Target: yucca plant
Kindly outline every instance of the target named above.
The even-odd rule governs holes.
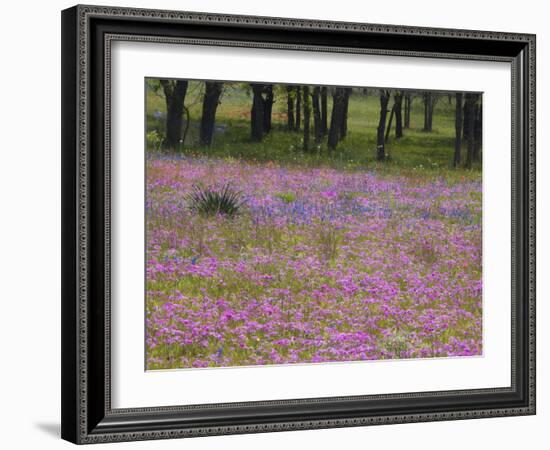
[[[244,200],[241,192],[233,190],[228,182],[221,189],[217,189],[209,187],[205,187],[198,185],[194,185],[191,193],[187,195],[187,200],[189,207],[193,212],[206,216],[210,216],[219,214],[233,217],[239,213],[244,203]]]

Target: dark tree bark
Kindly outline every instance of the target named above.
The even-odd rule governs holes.
[[[463,125],[463,118],[462,93],[456,93],[455,96],[456,100],[455,113],[455,149],[453,163],[453,167],[457,167],[460,163],[461,159],[462,135]]]
[[[433,114],[434,108],[437,98],[434,93],[430,95],[429,115],[429,132],[432,132],[433,128]]]
[[[424,102],[424,126],[421,131],[428,131],[428,110],[429,106],[428,106],[430,102],[428,100],[430,94],[427,92],[422,93],[422,98]]]
[[[301,127],[301,108],[302,110],[301,103],[301,88],[300,86],[296,86],[296,110],[295,131],[299,131]]]
[[[432,92],[426,92],[423,94],[424,102],[424,124],[423,131],[428,132],[432,132],[432,124],[433,112],[434,100]]]
[[[251,113],[251,139],[254,141],[261,141],[264,135],[264,114],[265,116],[264,107],[264,100],[262,96],[263,91],[264,87],[262,84],[251,84],[253,92],[253,99]]]
[[[189,109],[185,106],[184,105],[184,110],[186,117],[186,122],[181,139],[181,147],[183,148],[186,139],[190,124],[190,116]]]
[[[328,90],[326,86],[321,87],[321,132],[322,136],[326,135],[328,131],[328,101],[327,96],[328,98],[327,92]]]
[[[385,141],[384,143],[385,134],[386,118],[388,110],[387,109],[390,96],[390,92],[386,90],[381,90],[380,95],[380,113],[379,124],[377,130],[377,142],[376,159],[379,161],[383,161],[386,159],[385,148]]]
[[[206,146],[210,146],[212,143],[213,134],[215,125],[215,119],[216,113],[223,87],[223,82],[205,82],[205,92],[203,101],[202,115],[200,129],[200,144]]]
[[[314,123],[314,135],[315,143],[318,144],[321,142],[323,134],[322,131],[322,117],[320,103],[320,97],[321,89],[319,86],[315,86],[313,90],[312,99],[312,103]]]
[[[339,140],[343,140],[346,137],[347,133],[347,125],[349,105],[349,99],[352,92],[352,88],[345,88],[344,105],[343,114],[340,132],[339,135]]]
[[[482,105],[479,99],[480,99],[479,95],[476,95],[476,99],[477,103],[475,107],[475,112],[474,139],[475,143],[474,144],[474,152],[473,157],[475,161],[481,161],[482,132]]]
[[[410,92],[409,92],[405,94],[405,107],[404,128],[409,130],[410,126],[411,109],[412,103],[412,96]]]
[[[403,135],[402,107],[403,93],[401,92],[396,92],[394,96],[394,100],[395,118],[396,122],[395,135],[396,139],[400,139]]]
[[[303,86],[303,100],[304,124],[303,129],[304,127],[303,148],[304,152],[309,152],[310,124],[310,117],[309,86]]]
[[[171,81],[169,80],[160,80],[164,92],[167,111],[166,122],[166,132],[165,147],[174,150],[179,148],[181,137],[183,121],[183,117],[185,97],[187,92],[188,82],[184,80]]]
[[[340,133],[342,129],[342,123],[344,118],[345,102],[346,93],[344,88],[335,88],[333,94],[333,104],[330,127],[328,135],[328,147],[330,151],[335,149],[340,139]]]
[[[287,92],[287,125],[288,131],[293,131],[295,128],[294,105],[293,92],[293,88],[289,84],[286,88]]]
[[[395,112],[395,107],[396,109],[395,102],[394,105],[392,107],[390,114],[390,116],[384,140],[386,144],[389,140],[389,137],[391,130],[393,119]]]
[[[265,99],[264,100],[264,122],[263,126],[265,135],[271,131],[272,123],[272,109],[274,101],[273,89],[273,85],[265,85],[264,88]]]
[[[468,124],[467,126],[468,130],[467,135],[467,150],[466,167],[471,168],[474,157],[475,141],[475,135],[474,131],[475,123],[475,115],[474,111],[475,105],[475,94],[465,94],[465,103],[467,114],[467,119]]]

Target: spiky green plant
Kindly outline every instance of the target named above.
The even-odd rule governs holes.
[[[191,193],[187,195],[187,200],[190,210],[204,216],[209,216],[221,214],[229,217],[233,217],[239,213],[244,204],[244,200],[241,192],[232,189],[228,182],[220,189],[209,187],[205,187],[198,185],[194,185]]]

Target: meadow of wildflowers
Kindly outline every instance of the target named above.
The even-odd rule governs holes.
[[[339,170],[331,168],[285,167],[276,163],[253,163],[230,159],[151,157],[147,160],[146,226],[146,369],[189,368],[480,355],[482,351],[481,202],[481,173],[456,176],[451,172]],[[187,196],[196,184],[212,187],[230,185],[242,192],[243,206],[235,217],[199,215],[189,208]]]

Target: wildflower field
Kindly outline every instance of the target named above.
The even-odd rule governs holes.
[[[380,170],[333,168],[329,166],[296,166],[273,162],[253,162],[240,159],[188,156],[166,156],[150,154],[147,160],[146,207],[146,369],[209,367],[480,355],[482,351],[481,196],[481,171],[439,170]],[[194,186],[233,187],[241,200],[238,215],[199,214],[188,205]]]

